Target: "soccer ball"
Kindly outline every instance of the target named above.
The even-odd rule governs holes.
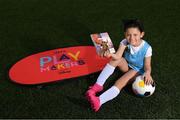
[[[155,89],[155,83],[148,85],[147,86],[144,82],[143,76],[141,75],[139,75],[139,77],[138,75],[132,85],[133,92],[137,95],[140,96],[144,97],[148,97],[152,95],[154,93]]]

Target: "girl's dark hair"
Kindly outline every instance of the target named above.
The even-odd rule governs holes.
[[[123,22],[124,28],[123,26],[124,32],[126,32],[128,28],[137,28],[141,31],[139,32],[144,32],[144,27],[141,21],[137,19],[130,19],[126,20],[123,20]]]

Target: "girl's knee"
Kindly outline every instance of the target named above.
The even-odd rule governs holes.
[[[109,64],[115,67],[116,67],[121,63],[122,59],[123,58],[115,60],[111,59],[109,63]]]
[[[124,73],[128,71],[129,69],[127,61],[123,58],[122,58],[118,65],[119,69],[123,72],[124,72]]]

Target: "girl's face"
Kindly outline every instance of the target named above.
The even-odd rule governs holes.
[[[125,38],[127,39],[128,43],[132,45],[133,46],[139,46],[141,43],[141,39],[144,35],[144,32],[140,32],[138,28],[128,28],[125,33]]]

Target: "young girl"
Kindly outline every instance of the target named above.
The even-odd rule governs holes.
[[[144,29],[142,23],[138,20],[128,20],[124,22],[124,29],[125,39],[122,40],[116,53],[115,54],[105,53],[104,56],[107,57],[111,57],[110,63],[109,61],[100,74],[96,82],[93,86],[90,86],[88,91],[86,92],[86,96],[91,105],[92,109],[96,112],[99,110],[102,105],[108,101],[112,100],[114,98],[119,94],[123,87],[124,87],[128,84],[126,83],[132,82],[136,76],[140,75],[144,75],[145,84],[152,84],[153,80],[151,74],[151,63],[152,49],[150,45],[144,40],[142,39],[145,33],[144,34]],[[116,67],[120,67],[118,68],[125,74],[119,78],[112,87],[100,95],[101,96],[96,96],[96,92],[97,93],[103,90],[103,86],[105,82],[108,78],[114,71]]]

